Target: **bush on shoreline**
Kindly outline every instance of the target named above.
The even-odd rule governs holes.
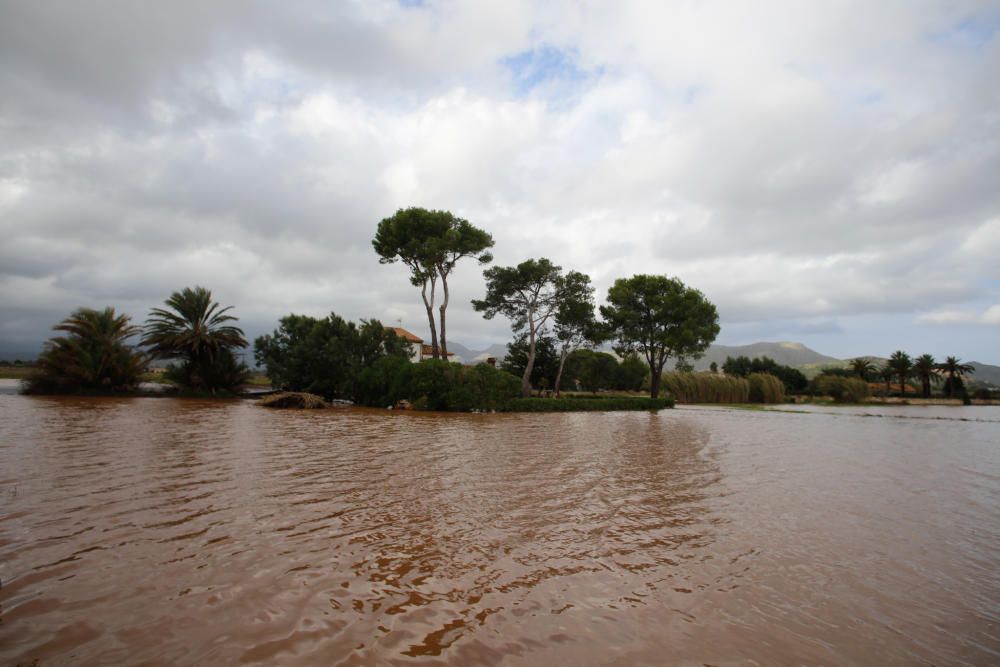
[[[827,395],[833,398],[836,403],[859,403],[870,397],[871,393],[869,384],[857,377],[844,377],[836,375],[823,374],[814,380],[811,387],[813,395]]]
[[[356,399],[359,404],[377,407],[392,406],[404,399],[417,409],[444,411],[503,410],[520,392],[520,381],[514,375],[485,364],[471,367],[439,360],[426,360],[418,363],[383,357],[364,370],[360,375]]]

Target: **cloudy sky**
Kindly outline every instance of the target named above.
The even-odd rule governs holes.
[[[722,321],[721,344],[793,339],[840,358],[904,350],[1000,364],[1000,8],[995,1],[667,2],[177,2],[0,0],[0,352],[39,345],[54,323],[79,306],[115,306],[139,319],[176,289],[201,284],[234,309],[251,336],[270,331],[287,312],[378,318],[427,335],[420,297],[400,265],[379,265],[370,243],[379,220],[408,205],[448,209],[494,234],[496,263],[511,264],[539,255],[592,276],[601,297],[615,278],[642,272],[676,275],[717,303]],[[510,339],[505,320],[485,321],[467,305],[484,291],[480,268],[472,262],[457,269],[449,318],[449,337],[473,348]]]

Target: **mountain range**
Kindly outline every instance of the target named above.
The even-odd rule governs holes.
[[[799,342],[760,342],[739,346],[711,345],[703,357],[693,362],[695,370],[708,370],[713,361],[721,368],[727,357],[745,356],[750,358],[767,356],[782,365],[798,368],[809,377],[818,374],[823,367],[845,367],[848,361],[822,354],[800,343]],[[455,342],[449,341],[449,351],[454,353],[467,363],[483,355],[493,356],[501,361],[506,355],[506,345],[495,344],[484,350],[476,351]],[[1000,386],[1000,367],[971,360],[970,364],[976,369],[971,379]],[[879,363],[884,363],[885,357],[868,357]]]

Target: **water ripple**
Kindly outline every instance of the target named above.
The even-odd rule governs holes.
[[[996,416],[882,419],[847,412],[773,413],[689,409],[660,413],[533,415],[428,415],[354,409],[307,413],[263,411],[251,403],[161,399],[39,399],[2,395],[0,429],[0,662],[75,664],[458,664],[869,663],[989,664],[997,662],[1000,585],[1000,459]]]

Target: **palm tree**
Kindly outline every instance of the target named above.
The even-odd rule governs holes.
[[[876,371],[876,364],[870,358],[861,357],[850,360],[850,371],[866,382]]]
[[[923,354],[915,360],[913,367],[916,376],[921,379],[922,393],[923,398],[929,398],[931,391],[931,384],[935,384],[940,381],[940,377],[936,372],[938,366],[933,356],[929,354]]]
[[[214,392],[218,389],[235,389],[246,376],[246,366],[236,361],[233,350],[246,347],[247,342],[241,329],[228,323],[238,321],[236,317],[226,314],[233,306],[222,308],[212,298],[210,290],[195,286],[172,294],[165,302],[171,309],[153,308],[144,328],[142,344],[149,347],[150,353],[157,358],[183,360],[181,367],[172,369],[171,377],[184,386]]]
[[[969,364],[962,364],[960,359],[949,355],[943,363],[937,364],[937,369],[947,373],[947,379],[945,385],[948,398],[952,398],[958,378],[975,372],[975,367]]]
[[[81,390],[116,391],[130,388],[138,384],[148,362],[147,358],[128,344],[127,340],[139,333],[140,328],[132,324],[129,316],[116,313],[112,306],[100,311],[88,308],[79,308],[52,329],[68,334],[49,339],[37,363],[37,369],[28,380],[26,391],[33,393],[75,392]]]
[[[899,380],[901,394],[905,395],[905,382],[913,375],[913,363],[911,357],[906,353],[900,350],[898,350],[891,355],[889,362],[889,366],[893,369],[894,373]]]
[[[885,381],[885,396],[888,396],[890,392],[890,384],[895,374],[893,367],[887,362],[878,372],[879,378]]]

